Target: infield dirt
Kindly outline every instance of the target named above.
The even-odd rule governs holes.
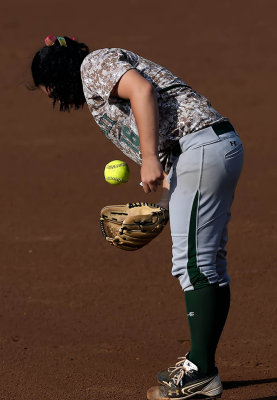
[[[126,253],[105,244],[99,228],[99,210],[106,204],[119,204],[137,200],[156,201],[157,195],[145,195],[140,187],[139,167],[130,161],[109,143],[93,121],[87,109],[68,114],[53,110],[49,99],[38,91],[28,91],[24,85],[31,80],[29,69],[33,54],[42,46],[45,35],[72,35],[88,44],[91,50],[103,47],[119,47],[128,49],[165,66],[210,100],[217,110],[227,116],[236,127],[245,145],[246,157],[243,173],[237,190],[230,227],[229,256],[229,270],[232,280],[232,301],[230,313],[217,353],[217,361],[224,387],[223,400],[277,400],[276,273],[276,14],[276,0],[156,1],[137,0],[64,2],[26,0],[22,2],[12,0],[1,5],[1,100],[0,197],[1,222],[0,235],[1,257],[0,280],[0,347],[1,351],[0,400],[144,400],[149,387],[156,384],[156,372],[171,365],[190,348],[183,295],[178,282],[171,275],[171,241],[168,227],[152,244],[137,252]],[[131,172],[129,184],[116,187],[106,184],[103,175],[104,166],[113,159],[121,159],[128,162]]]

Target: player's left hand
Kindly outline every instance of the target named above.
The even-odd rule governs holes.
[[[163,208],[156,204],[141,202],[136,202],[123,205],[113,205],[104,207],[101,211],[100,216],[100,224],[102,233],[106,240],[112,245],[127,251],[131,251],[139,249],[147,244],[161,232],[167,223],[169,218],[169,213],[167,209]]]
[[[143,158],[142,162],[141,173],[141,179],[143,187],[143,188],[146,194],[147,193],[154,191],[155,193],[158,187],[158,186],[162,184],[164,177],[163,173],[163,169],[158,157],[156,156],[148,156],[150,157]]]

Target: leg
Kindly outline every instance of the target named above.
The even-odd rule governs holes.
[[[227,270],[227,261],[226,256],[227,254],[226,247],[228,240],[228,224],[231,217],[231,213],[229,209],[223,231],[222,236],[217,254],[216,263],[216,268],[218,275],[219,281],[219,285],[217,307],[217,318],[215,327],[216,331],[214,341],[215,339],[214,348],[214,354],[215,354],[217,346],[226,322],[230,306],[230,288],[229,284],[230,280]]]
[[[218,318],[218,299],[222,291],[217,286],[229,281],[226,272],[226,266],[220,271],[218,260],[225,250],[220,251],[222,238],[225,237],[224,231],[235,188],[240,172],[242,164],[242,154],[238,153],[238,157],[225,161],[225,156],[229,150],[230,145],[228,141],[215,143],[189,150],[182,154],[174,167],[171,182],[170,212],[173,247],[173,265],[172,274],[178,278],[185,293],[191,333],[191,341],[190,360],[198,366],[202,374],[208,374],[214,367],[214,358],[216,346],[220,334],[216,325]],[[227,316],[228,309],[224,311]]]

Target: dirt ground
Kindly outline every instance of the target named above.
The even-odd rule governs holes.
[[[243,173],[237,191],[230,228],[229,269],[232,280],[232,304],[226,327],[218,349],[217,362],[225,390],[222,400],[277,400],[276,274],[276,115],[276,17],[277,5],[275,0],[199,0],[189,1],[126,0],[41,2],[30,0],[22,2],[10,0],[1,5],[1,84],[0,209],[1,217],[0,240],[1,251],[0,276],[0,400],[145,400],[148,388],[156,383],[156,372],[175,363],[189,348],[189,336],[183,296],[178,282],[171,275],[171,241],[168,227],[151,245],[135,253],[122,252],[107,245],[101,236],[98,220],[99,210],[104,205],[138,200],[155,201],[157,195],[145,195],[139,185],[139,168],[110,144],[93,121],[87,109],[68,114],[53,110],[48,98],[37,91],[26,90],[25,83],[31,81],[29,67],[35,51],[42,47],[44,37],[49,34],[72,35],[85,42],[93,49],[104,47],[120,47],[130,49],[167,67],[208,98],[216,109],[228,117],[236,127],[245,145],[246,159]],[[131,178],[128,184],[114,188],[103,181],[104,164],[114,159],[128,160],[131,170]]]

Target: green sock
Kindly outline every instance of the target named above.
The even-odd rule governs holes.
[[[203,288],[185,292],[185,297],[189,322],[191,339],[191,348],[189,354],[189,360],[196,364],[200,373],[205,375],[208,374],[214,370],[214,363],[216,346],[215,346],[218,336],[217,318],[218,318],[217,312],[219,288],[217,284],[203,287]]]
[[[214,370],[216,349],[226,321],[228,315],[230,304],[230,289],[229,284],[223,287],[219,287],[216,285],[211,285],[197,290],[185,292],[185,296],[191,336],[191,349],[189,353],[189,360],[197,365],[201,373],[206,374]]]

